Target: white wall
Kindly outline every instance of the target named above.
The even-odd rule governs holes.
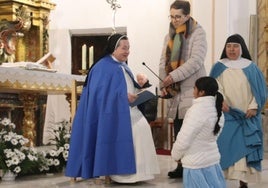
[[[240,33],[244,38],[247,44],[248,44],[249,40],[249,31],[250,15],[252,14],[256,14],[256,0],[247,0],[249,1],[241,0],[230,0],[228,8],[229,18],[229,26],[230,24],[229,34],[238,33]]]
[[[129,64],[134,73],[143,72],[148,75],[149,79],[153,82],[158,83],[158,79],[140,63],[144,62],[149,66],[157,73],[164,35],[167,33],[168,29],[169,2],[165,0],[118,0],[122,8],[119,8],[116,13],[116,27],[126,27],[131,47],[130,46]],[[106,0],[63,0],[52,0],[58,6],[51,12],[50,19],[50,50],[58,58],[55,62],[57,68],[61,70],[61,72],[71,72],[71,47],[69,30],[78,29],[85,29],[111,28],[111,33],[113,24],[112,19],[113,12]]]
[[[131,46],[129,60],[129,64],[134,73],[143,72],[148,75],[151,83],[158,84],[158,79],[140,63],[145,62],[154,71],[158,74],[158,67],[164,36],[168,31],[168,23],[169,7],[173,0],[118,0],[122,8],[118,9],[116,15],[116,27],[126,27]],[[50,50],[57,58],[55,65],[60,71],[69,73],[71,70],[71,55],[70,30],[84,30],[104,28],[113,28],[112,18],[113,12],[106,0],[51,0],[58,6],[51,12],[50,19]],[[248,44],[250,14],[256,14],[256,0],[222,0],[218,1],[204,0],[191,0],[192,8],[192,15],[204,28],[207,34],[208,47],[208,51],[205,63],[208,73],[213,63],[220,57],[226,38],[231,34],[239,33],[243,36]]]
[[[228,36],[237,33],[241,34],[244,38],[248,46],[249,43],[249,31],[250,15],[256,14],[256,0],[222,0],[218,1],[204,0],[192,0],[192,12],[193,16],[204,28],[207,34],[208,47],[208,51],[205,63],[207,71],[209,71],[214,62],[219,59],[223,49],[226,40]]]
[[[204,29],[206,33],[207,38],[208,48],[206,57],[205,62],[205,66],[208,74],[214,60],[212,59],[213,55],[213,51],[210,49],[213,49],[213,31],[212,27],[213,17],[213,11],[212,13],[213,4],[211,0],[192,0],[191,6],[192,8],[192,16]]]

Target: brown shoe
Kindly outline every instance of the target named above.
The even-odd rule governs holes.
[[[74,177],[75,178],[70,178],[70,182],[73,183],[77,182],[76,181],[76,178]]]
[[[105,184],[109,184],[107,185],[111,184],[111,180],[112,181],[110,177],[109,176],[105,176]]]

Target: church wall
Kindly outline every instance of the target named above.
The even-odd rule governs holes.
[[[140,63],[145,62],[153,71],[158,72],[158,65],[163,42],[164,35],[168,32],[168,26],[169,22],[168,17],[170,4],[174,1],[158,0],[117,0],[122,8],[117,9],[115,23],[116,27],[126,27],[131,46],[129,59],[129,63],[134,73],[143,72],[148,75],[149,78],[153,83],[158,84],[158,79]],[[71,50],[70,35],[69,31],[73,29],[84,32],[91,29],[111,28],[111,32],[113,25],[112,18],[113,12],[106,0],[97,1],[95,0],[78,0],[74,1],[70,0],[53,0],[56,5],[55,10],[51,11],[50,22],[50,50],[58,58],[55,62],[56,67],[62,72],[71,72]],[[219,58],[223,48],[224,42],[229,35],[235,33],[240,33],[245,39],[248,44],[249,26],[250,14],[255,14],[256,2],[251,0],[224,0],[220,1],[202,0],[191,0],[192,6],[192,15],[204,28],[207,34],[208,46],[208,51],[205,63],[208,73],[213,63]]]
[[[229,35],[236,33],[241,34],[244,38],[248,46],[249,44],[249,37],[250,15],[256,14],[256,1],[248,0],[225,0],[221,1],[201,0],[192,0],[193,13],[193,17],[197,19],[204,28],[207,34],[208,48],[207,56],[205,62],[206,68],[208,72],[215,61],[219,59],[223,49],[225,41]]]
[[[144,62],[151,67],[156,72],[158,72],[158,65],[164,37],[168,30],[169,19],[168,21],[169,10],[168,12],[169,2],[165,1],[155,1],[149,0],[145,1],[141,0],[130,1],[118,0],[122,8],[117,9],[115,23],[116,27],[125,27],[129,38],[131,47],[130,46],[129,64],[135,73],[142,72],[148,75],[150,80],[153,82],[158,83],[158,79],[143,66],[141,62]],[[90,0],[86,1],[79,0],[75,1],[75,7],[72,0],[67,0],[63,1],[59,0],[53,0],[57,5],[54,11],[51,12],[50,23],[50,50],[57,56],[56,65],[69,69],[60,71],[70,72],[70,66],[60,66],[59,64],[71,64],[71,51],[70,42],[65,41],[70,41],[70,36],[65,35],[70,30],[76,30],[86,32],[85,30],[106,28],[111,28],[111,33],[113,24],[112,19],[113,12],[109,5],[105,0],[99,1]],[[66,33],[60,37],[61,32]],[[163,7],[160,9],[155,7]]]

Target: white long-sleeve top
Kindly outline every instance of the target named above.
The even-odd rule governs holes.
[[[200,97],[193,100],[193,104],[186,113],[181,130],[178,134],[175,142],[172,149],[171,153],[172,157],[176,160],[181,160],[183,167],[194,169],[203,168],[219,163],[220,159],[220,155],[216,141],[219,133],[215,136],[213,132],[217,118],[217,113],[215,105],[215,97],[211,96],[203,96],[205,97]],[[222,128],[224,122],[224,118],[222,114],[219,124]]]

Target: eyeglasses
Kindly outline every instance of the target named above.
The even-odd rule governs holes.
[[[169,15],[168,17],[172,22],[172,20],[176,20],[176,21],[181,19],[185,17],[185,15],[174,15],[176,16]]]

